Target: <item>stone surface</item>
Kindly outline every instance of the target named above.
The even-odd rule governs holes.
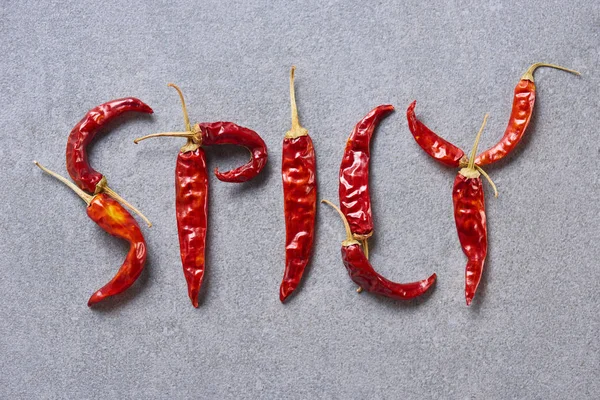
[[[599,111],[600,3],[587,1],[484,2],[452,1],[430,6],[420,1],[390,2],[191,1],[97,2],[87,0],[64,2],[39,1],[5,2],[0,6],[0,94],[1,231],[0,252],[0,398],[445,398],[526,399],[599,398],[599,262],[600,258]],[[344,143],[354,124],[376,105],[391,102],[398,109],[380,125],[373,145],[372,188],[376,233],[370,247],[374,266],[391,280],[410,281],[438,272],[438,285],[428,297],[407,304],[356,292],[340,261],[339,246],[345,232],[334,211],[320,205],[313,262],[298,293],[283,306],[277,297],[283,266],[284,223],[280,171],[281,141],[289,127],[288,74],[290,65],[297,65],[296,83],[301,122],[313,137],[318,160],[319,197],[337,201],[337,176]],[[192,121],[230,120],[258,131],[269,145],[270,162],[260,178],[244,185],[226,184],[211,177],[207,272],[199,310],[189,304],[180,263],[174,211],[174,164],[182,139],[157,139],[134,145],[133,138],[149,133],[184,128],[178,98],[166,82],[176,82],[184,90]],[[532,125],[523,143],[508,160],[487,169],[501,192],[497,200],[486,185],[490,246],[483,283],[471,307],[466,308],[463,291],[465,258],[459,246],[452,215],[451,186],[456,172],[430,160],[409,135],[404,112],[414,98],[419,117],[440,135],[468,150],[486,111],[491,115],[480,145],[491,146],[503,134],[515,84],[529,65],[538,61],[553,62],[582,71],[582,78],[548,68],[537,71],[538,99]],[[144,230],[149,246],[149,263],[138,283],[123,296],[91,310],[85,305],[89,296],[112,277],[124,258],[127,246],[104,233],[87,218],[83,201],[33,166],[33,158],[65,175],[64,149],[68,132],[90,107],[122,96],[138,96],[154,108],[155,116],[121,118],[91,147],[91,163],[108,177],[109,185],[149,216],[155,227]],[[246,160],[245,150],[228,147],[209,150],[209,167],[231,168]]]

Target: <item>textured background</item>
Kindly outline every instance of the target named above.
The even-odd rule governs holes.
[[[1,1],[0,94],[2,240],[0,244],[0,397],[5,398],[447,398],[596,398],[600,397],[599,312],[600,208],[598,122],[599,101],[600,3],[591,1],[527,2],[526,7],[506,1],[451,1],[441,5],[423,5],[423,1],[317,1],[307,4],[278,1],[97,2],[88,0],[67,2]],[[398,109],[380,125],[373,147],[372,190],[377,233],[371,249],[375,268],[393,280],[410,281],[437,271],[439,282],[433,293],[415,302],[398,302],[356,292],[340,261],[339,247],[345,233],[333,210],[320,205],[313,261],[300,291],[284,306],[277,299],[283,268],[284,230],[280,176],[281,140],[289,126],[288,69],[297,64],[297,89],[301,120],[313,137],[318,159],[319,197],[337,201],[337,173],[345,141],[354,124],[374,106],[389,101]],[[138,135],[184,127],[177,95],[165,83],[173,81],[183,88],[193,121],[231,120],[259,131],[269,146],[270,162],[258,180],[238,186],[211,179],[208,271],[199,310],[190,306],[181,270],[174,213],[173,165],[182,140],[164,139],[132,144]],[[500,138],[507,120],[514,86],[529,64],[538,61],[554,62],[582,71],[582,78],[548,68],[537,71],[538,103],[527,137],[510,159],[488,169],[501,193],[495,200],[486,184],[490,245],[483,283],[470,309],[464,305],[464,256],[459,246],[452,216],[451,186],[456,171],[436,164],[411,139],[403,113],[411,100],[419,99],[418,114],[432,129],[463,148],[470,148],[485,112],[491,116],[481,144],[485,148]],[[90,107],[122,96],[137,96],[155,108],[154,117],[122,117],[91,149],[91,163],[106,175],[112,187],[144,211],[156,225],[144,230],[149,246],[149,262],[138,283],[122,296],[90,311],[85,305],[89,295],[113,276],[125,255],[126,245],[102,232],[86,215],[83,201],[33,166],[34,158],[65,175],[64,149],[68,132]],[[228,147],[209,151],[209,167],[233,167],[246,160],[245,150]]]

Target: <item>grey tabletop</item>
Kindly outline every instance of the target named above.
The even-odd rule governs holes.
[[[0,133],[2,236],[0,243],[0,398],[378,398],[579,399],[600,397],[599,312],[600,208],[598,118],[599,105],[600,3],[589,1],[454,1],[431,4],[421,1],[244,1],[55,2],[37,1],[1,2],[0,45]],[[314,255],[299,291],[283,305],[277,296],[284,265],[284,225],[280,168],[282,137],[290,127],[288,77],[290,65],[296,65],[296,86],[301,121],[313,138],[317,155],[318,197],[337,202],[338,170],[345,142],[355,123],[377,104],[392,103],[397,109],[378,128],[372,150],[371,180],[376,234],[371,242],[371,260],[378,271],[395,281],[413,281],[436,272],[439,278],[434,291],[420,299],[403,303],[356,291],[339,258],[344,229],[336,213],[319,205]],[[269,164],[258,178],[245,184],[226,184],[210,176],[210,206],[206,278],[197,310],[189,302],[181,268],[174,207],[174,166],[181,139],[157,139],[133,145],[134,137],[184,127],[178,98],[167,83],[176,82],[185,93],[192,121],[233,121],[258,131],[269,147]],[[532,62],[552,62],[579,70],[582,77],[546,68],[536,73],[538,103],[528,133],[514,154],[487,169],[501,192],[496,200],[486,184],[489,253],[481,286],[471,308],[464,300],[464,259],[454,226],[451,190],[456,170],[435,163],[418,147],[407,128],[405,109],[416,98],[418,116],[431,128],[460,147],[469,150],[485,113],[491,114],[480,145],[485,148],[499,140],[507,123],[515,84]],[[86,305],[88,297],[113,276],[126,254],[127,244],[106,234],[86,216],[84,203],[69,190],[33,166],[34,159],[65,175],[65,143],[69,131],[92,106],[124,96],[137,96],[155,108],[152,117],[129,116],[114,122],[90,149],[90,162],[107,176],[111,186],[153,220],[152,229],[142,228],[148,244],[148,263],[139,280],[129,291],[90,310]],[[246,150],[228,146],[209,150],[209,169],[235,167],[246,160]]]

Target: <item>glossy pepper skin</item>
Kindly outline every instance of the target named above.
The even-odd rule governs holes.
[[[226,172],[220,172],[217,167],[214,172],[218,179],[225,182],[239,183],[248,181],[258,175],[267,163],[267,148],[265,143],[261,137],[254,131],[231,122],[200,123],[196,125],[201,132],[203,145],[224,145],[226,144],[244,146],[251,152],[251,158],[249,162],[239,167]]]
[[[393,105],[380,105],[368,113],[354,128],[347,141],[340,168],[339,179],[339,192],[340,208],[347,219],[354,237],[359,240],[366,239],[373,234],[373,224],[369,186],[370,143],[374,131],[381,119],[394,110]]]
[[[425,293],[433,284],[437,277],[435,273],[425,280],[409,283],[398,283],[388,280],[376,272],[369,262],[357,240],[353,238],[349,223],[342,211],[333,204],[327,200],[321,200],[336,210],[342,219],[346,232],[346,238],[342,243],[341,253],[343,263],[353,282],[366,291],[394,299],[400,299],[405,300],[417,297]]]
[[[205,245],[207,229],[208,205],[208,176],[204,151],[201,147],[190,151],[180,152],[177,158],[175,174],[176,200],[176,214],[181,257],[184,275],[188,288],[188,295],[194,307],[198,307],[198,296],[203,280],[205,269]]]
[[[407,300],[423,295],[434,284],[436,277],[435,273],[428,278],[420,281],[408,283],[396,283],[385,278],[375,271],[365,256],[358,242],[351,244],[343,245],[341,250],[342,260],[351,279],[355,283],[360,287],[369,292],[381,295],[392,299]]]
[[[487,231],[484,195],[480,174],[484,174],[492,185],[497,197],[497,191],[495,186],[484,171],[475,162],[475,155],[482,132],[487,120],[487,114],[478,133],[469,158],[464,156],[464,152],[452,144],[442,139],[436,134],[428,129],[426,131],[411,125],[410,118],[418,121],[414,115],[415,101],[409,107],[407,115],[411,132],[417,141],[417,134],[425,132],[428,137],[427,141],[423,141],[422,136],[420,145],[431,157],[447,165],[462,168],[458,173],[454,183],[453,192],[454,215],[460,244],[468,260],[465,270],[465,296],[467,305],[470,305],[480,282],[487,253]],[[429,149],[425,143],[433,143],[435,150]],[[439,155],[453,155],[446,158]]]
[[[292,114],[292,129],[287,132],[283,141],[282,162],[282,180],[284,200],[284,211],[286,231],[285,250],[285,266],[284,275],[280,287],[280,301],[284,302],[300,283],[306,267],[310,260],[314,239],[314,231],[316,212],[317,189],[316,174],[316,161],[313,143],[306,129],[302,128],[299,123],[293,84],[294,76],[294,67],[292,67],[290,78],[290,91]]]
[[[215,170],[216,178],[228,182],[244,182],[256,176],[265,166],[267,159],[266,145],[257,133],[249,129],[230,122],[199,123],[191,126],[183,94],[177,85],[171,83],[167,85],[176,89],[180,98],[185,126],[185,132],[166,132],[151,134],[134,140],[135,144],[148,138],[165,136],[186,138],[187,142],[180,150],[177,160],[175,175],[176,197],[176,211],[180,252],[184,274],[188,288],[188,295],[194,307],[199,307],[198,296],[206,268],[205,263],[208,205],[208,175],[205,158],[204,145],[234,144],[247,147],[251,153],[251,160],[243,166],[224,173]]]
[[[417,119],[415,114],[416,100],[410,104],[407,110],[407,119],[409,128],[415,140],[423,150],[433,158],[445,165],[452,167],[459,167],[461,160],[465,155],[464,151],[439,136],[428,128],[427,126]]]
[[[536,95],[534,82],[527,80],[521,80],[517,85],[515,89],[511,114],[509,120],[508,125],[503,136],[498,143],[487,150],[478,155],[475,160],[476,164],[481,166],[491,164],[502,159],[514,149],[523,137],[532,115]]]
[[[69,135],[66,150],[66,162],[68,173],[78,186],[82,189],[93,193],[97,192],[97,184],[102,180],[103,175],[88,164],[87,147],[93,140],[102,127],[118,116],[126,112],[138,112],[150,114],[154,112],[149,106],[137,98],[129,97],[110,101],[100,105],[90,110],[72,130]]]
[[[137,280],[144,268],[147,254],[146,242],[137,223],[129,213],[115,200],[104,193],[101,193],[91,196],[69,180],[46,168],[34,161],[37,166],[45,172],[63,183],[79,195],[87,203],[87,215],[103,230],[112,235],[125,240],[129,243],[130,248],[124,262],[112,280],[91,296],[88,302],[89,307],[109,297],[123,292]]]
[[[543,63],[534,63],[521,78],[514,91],[512,108],[508,124],[502,137],[499,142],[476,157],[475,164],[481,166],[491,164],[504,158],[516,147],[523,137],[529,124],[533,111],[536,98],[536,88],[533,76],[534,71],[540,67],[549,67],[563,70],[580,76],[579,72],[555,65]]]
[[[146,242],[136,221],[119,203],[107,195],[102,193],[94,196],[91,201],[87,209],[88,216],[105,231],[113,236],[120,238],[129,242],[130,248],[125,260],[115,276],[105,285],[91,296],[88,302],[89,307],[109,297],[121,293],[130,287],[137,280],[144,268],[147,254]]]
[[[460,244],[468,260],[465,270],[465,296],[467,305],[470,305],[480,282],[487,253],[487,230],[485,208],[484,193],[481,178],[469,178],[459,173],[455,178],[452,195],[453,199],[455,221]]]

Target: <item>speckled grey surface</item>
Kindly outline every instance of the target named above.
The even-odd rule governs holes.
[[[599,166],[600,3],[589,1],[534,1],[521,6],[508,1],[462,2],[426,5],[422,1],[322,2],[249,1],[229,4],[220,1],[86,2],[1,2],[0,89],[3,104],[0,113],[0,203],[2,210],[0,253],[0,398],[301,398],[590,399],[600,397],[599,313],[600,207]],[[344,234],[339,218],[327,207],[320,207],[313,262],[298,293],[284,306],[277,297],[282,272],[284,232],[280,175],[281,139],[289,127],[288,68],[297,65],[297,90],[302,123],[311,131],[318,158],[319,197],[337,201],[337,172],[346,137],[356,122],[374,106],[388,101],[398,109],[380,125],[373,148],[372,191],[377,233],[372,245],[372,262],[388,278],[406,282],[436,271],[440,280],[432,293],[419,301],[403,303],[357,293],[340,262],[339,246]],[[270,163],[259,179],[240,186],[211,179],[208,269],[199,310],[189,305],[180,264],[174,214],[173,167],[181,140],[167,139],[132,144],[137,135],[183,128],[179,100],[167,81],[183,87],[193,121],[231,120],[260,132],[270,148]],[[433,129],[461,147],[469,149],[485,112],[491,113],[481,146],[491,145],[504,131],[515,83],[529,64],[540,60],[580,69],[582,78],[548,68],[537,72],[538,96],[535,115],[526,139],[510,159],[488,169],[501,193],[497,200],[486,185],[490,246],[483,283],[472,307],[464,306],[464,260],[452,219],[451,187],[455,171],[436,164],[418,148],[407,129],[404,112],[411,100],[418,99],[418,115]],[[127,246],[104,233],[86,217],[84,202],[33,166],[34,158],[65,175],[64,149],[69,129],[93,106],[121,96],[138,96],[154,108],[155,116],[121,118],[91,149],[91,163],[106,175],[112,187],[143,210],[156,225],[144,230],[149,246],[148,266],[136,285],[121,297],[90,311],[85,304],[89,296],[116,272]],[[209,166],[232,167],[245,160],[245,152],[234,147],[210,151]]]

